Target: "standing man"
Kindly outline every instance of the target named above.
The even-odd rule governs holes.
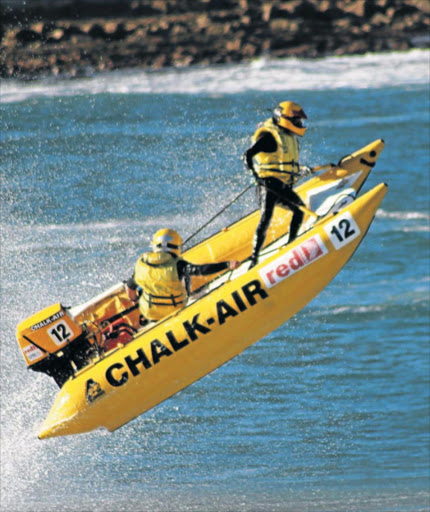
[[[288,207],[293,213],[289,234],[289,243],[295,239],[302,222],[304,214],[299,207],[304,205],[301,199],[293,190],[293,186],[299,178],[313,173],[310,168],[299,164],[299,144],[297,136],[302,137],[307,129],[303,124],[303,120],[308,118],[300,105],[291,101],[286,101],[281,103],[274,109],[272,117],[260,124],[252,138],[252,146],[245,152],[244,157],[245,164],[252,172],[257,181],[259,197],[261,217],[254,236],[250,268],[256,265],[259,252],[264,242],[269,224],[276,204]]]

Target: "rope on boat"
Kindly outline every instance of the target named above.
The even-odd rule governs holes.
[[[241,192],[229,203],[208,221],[203,225],[183,242],[183,246],[184,246],[193,238],[206,227],[214,220],[220,215],[223,213],[233,204],[243,195],[251,188],[255,186],[252,184],[248,186]]]

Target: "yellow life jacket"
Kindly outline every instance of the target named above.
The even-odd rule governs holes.
[[[258,127],[252,139],[253,144],[267,132],[271,134],[275,139],[277,143],[277,150],[271,153],[259,152],[254,157],[254,168],[257,174],[261,178],[265,178],[274,177],[287,184],[293,184],[297,181],[297,177],[294,173],[299,172],[299,143],[297,137],[293,134],[281,129],[274,123],[272,119],[268,119]]]
[[[182,309],[186,305],[187,296],[185,288],[178,277],[177,264],[178,260],[167,252],[149,252],[142,255],[138,260],[135,267],[134,278],[135,282],[142,288],[142,292],[139,302],[140,311],[144,317],[150,320],[158,320],[166,316],[175,311]]]

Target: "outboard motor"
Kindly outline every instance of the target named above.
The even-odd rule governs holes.
[[[52,377],[60,387],[77,371],[85,366],[88,362],[91,351],[97,351],[97,345],[94,338],[87,332],[86,328],[78,323],[60,303],[51,306],[39,312],[20,323],[17,328],[17,340],[28,367],[35,371],[43,372]]]

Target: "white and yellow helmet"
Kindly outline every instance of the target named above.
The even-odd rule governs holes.
[[[303,119],[307,119],[307,116],[300,105],[291,101],[286,101],[279,104],[273,111],[273,119],[276,124],[300,136],[303,136],[307,128],[303,124]]]
[[[154,252],[170,252],[180,256],[182,249],[182,238],[175,230],[171,229],[163,228],[156,232],[152,240],[152,248]]]

